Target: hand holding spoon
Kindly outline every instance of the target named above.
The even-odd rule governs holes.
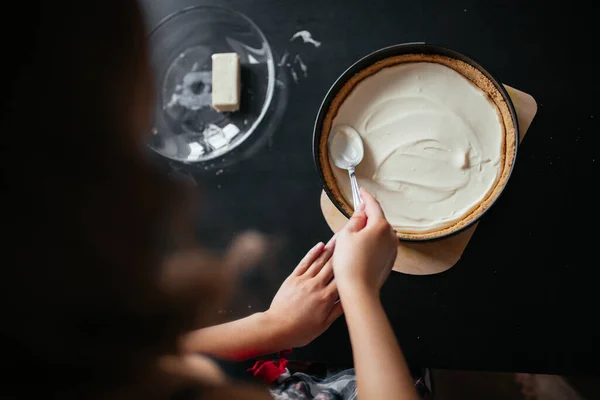
[[[351,184],[353,200],[353,206],[355,210],[362,202],[355,173],[355,167],[362,161],[364,154],[364,149],[361,137],[355,129],[349,125],[342,124],[334,127],[328,139],[328,146],[330,157],[336,167],[348,170]]]

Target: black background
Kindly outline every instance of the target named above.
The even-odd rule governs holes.
[[[597,53],[598,17],[593,9],[578,2],[551,3],[521,0],[495,1],[288,0],[175,1],[143,0],[149,28],[155,26],[161,18],[186,6],[200,4],[224,5],[246,14],[264,31],[278,60],[291,45],[289,39],[298,30],[307,30],[324,45],[317,49],[305,44],[302,56],[309,69],[309,76],[295,85],[284,70],[278,71],[287,88],[279,101],[283,117],[270,125],[272,136],[254,157],[223,169],[223,173],[191,171],[204,198],[198,207],[204,210],[198,233],[209,243],[221,248],[235,233],[252,227],[275,238],[276,265],[245,275],[237,301],[225,312],[229,319],[266,308],[280,283],[309,248],[332,235],[319,210],[320,184],[311,155],[312,127],[322,98],[338,76],[357,59],[381,47],[404,42],[423,41],[452,48],[475,59],[505,83],[535,96],[539,111],[520,149],[514,173],[500,200],[482,220],[461,260],[450,271],[434,276],[419,277],[393,273],[383,289],[382,300],[407,358],[411,365],[448,368],[594,374],[600,370],[596,360],[600,357],[598,316],[597,201],[600,155],[597,138],[600,116]],[[353,359],[343,317],[311,345],[294,351],[293,358],[350,366]]]

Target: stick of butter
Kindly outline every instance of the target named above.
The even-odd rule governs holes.
[[[239,110],[240,104],[240,60],[237,53],[220,53],[212,55],[212,107],[219,112],[227,112]]]

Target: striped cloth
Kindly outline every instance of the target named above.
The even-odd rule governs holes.
[[[269,390],[275,400],[353,400],[357,399],[356,377],[354,369],[349,369],[344,371],[328,375],[322,379],[316,378],[310,375],[300,372],[294,373],[287,372],[283,374],[271,385]],[[430,371],[426,369],[420,372],[417,377],[413,376],[415,384],[415,388],[421,399],[431,399],[431,386]]]

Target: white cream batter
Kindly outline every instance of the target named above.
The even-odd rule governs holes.
[[[370,191],[380,201],[390,223],[403,232],[425,232],[445,227],[459,220],[484,199],[499,177],[501,170],[503,130],[497,109],[484,92],[451,68],[433,62],[416,62],[385,68],[360,82],[342,104],[333,122],[333,126],[344,124],[352,125],[364,140],[365,158],[356,170],[359,185]],[[333,172],[345,198],[351,203],[351,186],[346,172],[332,165]]]

